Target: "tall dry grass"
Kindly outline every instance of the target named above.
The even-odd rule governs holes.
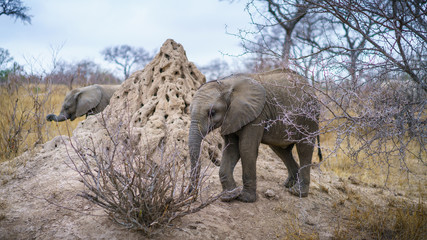
[[[379,205],[372,200],[378,197],[360,194],[347,189],[347,199],[341,200],[339,204],[347,207],[340,210],[341,219],[337,219],[337,228],[333,235],[334,239],[424,239],[427,233],[426,205],[425,200],[427,196],[427,165],[421,159],[427,159],[426,154],[416,141],[409,143],[405,149],[406,159],[403,163],[399,155],[369,155],[362,151],[356,160],[348,154],[347,144],[358,144],[357,140],[351,138],[340,147],[336,147],[337,137],[334,133],[326,133],[321,136],[320,140],[324,154],[327,158],[319,167],[325,171],[331,171],[338,175],[343,181],[362,186],[375,188],[384,193],[388,191],[395,194],[388,195],[386,205]],[[395,143],[386,143],[386,147]]]
[[[356,160],[346,152],[346,145],[344,144],[338,148],[336,146],[336,136],[332,133],[328,133],[321,136],[320,141],[324,155],[328,156],[326,160],[321,164],[321,169],[324,170],[332,171],[345,180],[350,177],[357,179],[361,183],[373,187],[380,187],[394,191],[400,194],[404,194],[409,197],[413,197],[426,199],[427,193],[424,189],[427,189],[427,166],[424,162],[420,161],[420,153],[422,159],[427,159],[426,152],[420,150],[420,145],[416,142],[411,142],[405,150],[407,155],[405,162],[401,161],[400,156],[393,156],[389,154],[386,156],[377,155],[371,156],[362,151]],[[356,140],[350,138],[350,144],[357,144]]]
[[[84,116],[73,121],[69,121],[57,123],[53,122],[47,122],[44,117],[50,113],[58,114],[61,108],[63,101],[68,90],[67,86],[63,85],[37,84],[21,84],[17,85],[4,85],[0,86],[0,132],[1,136],[0,141],[0,163],[13,158],[28,150],[33,149],[36,145],[48,141],[59,134],[67,134],[67,128],[72,130],[77,126],[78,122],[84,119]]]

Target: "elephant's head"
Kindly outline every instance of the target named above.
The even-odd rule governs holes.
[[[85,88],[74,89],[67,94],[64,100],[61,110],[60,114],[58,116],[54,114],[50,114],[46,116],[47,121],[53,121],[60,122],[69,119],[72,121],[76,118],[90,113],[92,109],[98,106],[101,100],[102,96],[102,92],[100,88],[95,85],[84,87]]]
[[[221,135],[227,135],[235,132],[258,117],[264,108],[266,93],[264,87],[259,83],[245,75],[235,75],[222,80],[210,82],[203,85],[195,94],[190,107],[191,117],[191,123],[189,133],[189,148],[191,161],[192,175],[192,187],[196,186],[200,172],[200,166],[199,161],[201,141],[209,132],[221,126]]]

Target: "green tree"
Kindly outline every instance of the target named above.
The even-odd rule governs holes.
[[[19,63],[13,62],[13,64],[10,68],[9,66],[9,62],[10,64],[13,60],[13,57],[12,57],[7,49],[1,48],[0,49],[0,83],[4,83],[8,81],[8,78],[11,73],[16,73],[22,70],[22,67],[18,64]]]
[[[1,48],[0,49],[0,70],[4,69],[5,67],[6,69],[7,64],[13,60],[13,57],[11,57],[9,51],[7,49]]]

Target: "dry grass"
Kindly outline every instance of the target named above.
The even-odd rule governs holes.
[[[405,202],[389,199],[389,203],[388,206],[381,206],[371,203],[363,204],[352,206],[349,214],[351,223],[347,226],[355,232],[361,232],[368,233],[372,239],[423,239],[427,233],[427,226],[425,205],[420,198],[419,203],[411,204]]]
[[[2,136],[0,140],[0,162],[11,159],[26,151],[34,148],[36,144],[43,143],[50,140],[59,134],[67,134],[67,129],[73,129],[77,126],[78,122],[84,119],[84,117],[78,118],[72,122],[68,121],[58,123],[45,121],[45,115],[51,112],[58,114],[61,108],[63,100],[68,90],[67,86],[61,85],[44,85],[25,84],[16,87],[4,86],[0,86],[0,107],[1,111],[0,122],[0,132]],[[42,106],[37,106],[39,98],[46,98]],[[40,123],[37,123],[36,118],[40,118]],[[41,142],[39,139],[39,134],[41,134]]]
[[[350,177],[356,179],[362,184],[374,187],[383,187],[398,192],[403,192],[408,196],[417,197],[426,197],[425,192],[420,189],[427,189],[426,172],[427,174],[427,165],[419,160],[427,158],[426,152],[420,150],[420,146],[415,142],[411,142],[406,149],[406,158],[404,162],[397,156],[386,155],[369,156],[364,152],[359,153],[358,160],[354,159],[346,153],[346,143],[340,148],[336,149],[336,140],[334,134],[328,133],[321,136],[321,142],[322,150],[327,158],[321,166],[322,170],[327,170],[335,172],[341,178],[346,179]],[[349,140],[353,142],[349,144],[357,144],[355,140]]]
[[[404,165],[398,156],[392,157],[387,155],[387,160],[375,158],[360,154],[360,161],[356,161],[346,154],[344,147],[334,152],[330,149],[335,149],[335,136],[331,134],[324,134],[321,138],[321,143],[326,156],[331,154],[321,165],[322,170],[332,171],[345,180],[343,185],[337,189],[346,194],[347,198],[334,204],[334,209],[341,207],[342,219],[348,220],[339,220],[334,235],[334,239],[423,239],[427,234],[427,224],[425,203],[427,184],[426,178],[427,166],[414,155],[408,154]],[[386,206],[372,202],[368,199],[348,186],[347,180],[355,185],[378,188],[378,191],[390,191],[395,194],[385,198],[389,202]],[[410,143],[407,152],[419,152],[420,147],[415,143]],[[418,203],[414,203],[413,199],[419,199]],[[424,151],[422,158],[427,159]]]

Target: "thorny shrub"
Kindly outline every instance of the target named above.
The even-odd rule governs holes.
[[[196,188],[190,192],[189,188],[190,184],[189,179],[190,170],[186,160],[181,153],[179,146],[166,146],[161,143],[158,147],[158,154],[149,153],[139,146],[131,134],[132,128],[123,124],[116,127],[109,125],[103,112],[98,119],[108,137],[101,144],[97,144],[95,139],[91,137],[84,142],[71,141],[72,150],[77,154],[77,159],[70,156],[71,166],[80,176],[85,188],[79,195],[104,209],[112,220],[128,228],[139,230],[148,235],[153,234],[173,220],[198,211],[202,209],[218,199],[220,195],[202,195],[207,191],[202,186],[209,175],[208,168],[204,170]]]
[[[332,133],[335,142],[326,152],[326,158],[341,152],[358,166],[367,169],[370,164],[375,164],[385,166],[386,184],[392,168],[399,169],[409,174],[415,171],[410,167],[411,158],[424,164],[427,151],[425,141],[427,132],[425,126],[427,122],[425,109],[427,102],[423,91],[414,94],[408,91],[418,90],[414,86],[402,81],[394,83],[399,89],[395,86],[391,86],[390,82],[386,84],[373,81],[358,89],[347,89],[331,83],[331,87],[328,91],[320,87],[314,87],[322,106],[320,133],[326,135]]]

